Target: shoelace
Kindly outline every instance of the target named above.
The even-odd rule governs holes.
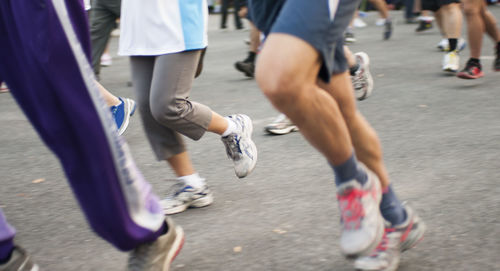
[[[230,158],[234,160],[239,158],[239,154],[241,154],[242,153],[240,147],[240,137],[239,139],[238,135],[232,134],[223,140],[227,141],[226,142],[226,152],[229,158]]]
[[[355,90],[357,91],[361,89],[365,86],[365,83],[362,77],[363,73],[360,68],[359,71],[357,71],[353,77],[352,83]]]
[[[340,208],[341,208],[341,214],[345,229],[359,229],[361,225],[361,219],[365,215],[363,207],[361,203],[361,199],[365,192],[357,189],[353,189],[344,195],[338,196]]]

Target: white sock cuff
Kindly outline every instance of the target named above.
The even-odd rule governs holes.
[[[200,177],[198,173],[194,173],[194,174],[183,176],[177,178],[178,181],[182,181],[191,186],[195,188],[199,188],[205,185],[205,179],[201,177]]]
[[[236,123],[232,120],[226,117],[223,118],[227,120],[228,126],[226,130],[226,131],[220,136],[225,137],[231,134],[232,133],[237,131],[237,127]]]

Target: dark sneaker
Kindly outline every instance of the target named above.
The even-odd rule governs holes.
[[[493,64],[493,69],[496,71],[500,71],[500,49],[498,44],[496,48],[496,56],[495,60]]]
[[[16,246],[13,251],[9,260],[9,261],[3,264],[0,264],[0,271],[38,271],[39,267],[35,264],[32,262],[31,257],[24,249],[18,246]]]
[[[282,135],[290,133],[299,130],[297,126],[293,124],[293,123],[286,115],[282,114],[280,114],[273,122],[265,126],[265,131],[266,131],[271,134],[280,135]]]
[[[344,40],[346,44],[351,44],[356,42],[356,39],[353,32],[346,31],[344,34]]]
[[[425,225],[409,206],[405,204],[404,207],[407,214],[407,218],[405,222],[398,226],[393,227],[387,222],[384,234],[381,242],[369,256],[358,258],[355,262],[355,267],[357,270],[384,271],[392,271],[396,270],[399,264],[400,257],[400,253],[410,249],[416,245],[422,239],[426,229]]]
[[[165,214],[168,215],[179,213],[184,211],[190,207],[195,208],[199,208],[207,206],[213,203],[213,196],[210,190],[206,184],[200,188],[194,188],[188,185],[183,181],[179,181],[170,188],[165,199],[160,202]]]
[[[386,19],[384,25],[383,39],[386,40],[390,39],[391,35],[392,37],[393,28],[392,21],[390,19]]]
[[[417,27],[415,31],[417,32],[421,32],[432,29],[433,26],[432,21],[420,20],[419,26]]]
[[[481,64],[473,61],[469,60],[466,65],[464,69],[457,74],[458,77],[464,79],[476,79],[480,78],[484,76],[484,73],[482,72],[482,68]]]
[[[127,271],[169,271],[172,262],[181,250],[184,243],[184,232],[180,226],[176,226],[171,218],[167,217],[166,219],[166,223],[168,227],[168,232],[162,235],[156,240],[152,242],[143,244],[132,251],[129,256]]]
[[[225,146],[228,157],[233,160],[235,172],[238,177],[241,178],[245,177],[252,172],[255,167],[257,160],[257,149],[255,144],[251,138],[253,130],[252,120],[248,116],[241,114],[228,116],[229,121],[233,121],[238,129],[238,131],[221,138],[221,139]]]
[[[379,205],[382,197],[380,181],[376,175],[360,163],[364,169],[368,176],[367,182],[362,186],[357,180],[352,180],[339,186],[337,192],[341,216],[342,232],[340,240],[340,245],[342,253],[350,258],[357,257],[369,254],[381,242],[384,232],[384,221],[381,215]]]
[[[370,96],[373,90],[374,84],[373,79],[370,72],[369,67],[370,62],[367,54],[363,52],[359,52],[354,55],[357,63],[359,67],[355,74],[351,76],[351,80],[355,93],[356,98],[361,101],[365,99]]]
[[[127,98],[118,97],[121,102],[119,105],[113,106],[110,107],[113,117],[117,126],[119,135],[123,134],[127,128],[129,124],[130,118],[135,112],[136,108],[136,104],[134,100]]]
[[[239,71],[243,73],[248,77],[254,77],[255,70],[255,66],[254,62],[243,60],[245,61],[239,61],[235,63],[235,68]]]

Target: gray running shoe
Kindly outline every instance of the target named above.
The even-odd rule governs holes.
[[[339,203],[341,216],[342,232],[340,242],[341,250],[347,258],[357,257],[369,254],[380,242],[384,233],[384,221],[381,215],[379,205],[382,197],[380,181],[376,175],[360,163],[359,165],[363,167],[367,175],[367,181],[363,186],[356,180],[352,180],[343,184],[338,187],[337,196]]]
[[[160,202],[165,214],[168,215],[179,213],[185,211],[188,207],[199,208],[207,206],[213,203],[213,196],[207,185],[205,185],[201,188],[194,188],[188,185],[184,181],[179,181],[170,188],[165,199]]]
[[[234,122],[238,128],[239,131],[231,134],[225,137],[220,137],[225,146],[228,157],[233,160],[236,175],[240,178],[245,177],[252,172],[255,167],[257,159],[257,149],[255,144],[251,138],[253,127],[251,119],[248,116],[240,114],[228,116],[229,120]]]
[[[420,219],[413,211],[410,207],[405,204],[404,207],[406,211],[407,217],[406,221],[400,225],[393,227],[387,222],[385,230],[382,240],[375,250],[368,256],[358,258],[355,262],[355,267],[357,270],[372,271],[393,271],[397,269],[400,259],[400,253],[405,251],[415,246],[423,237],[426,227],[424,223]]]
[[[372,76],[370,72],[369,67],[370,62],[369,57],[366,53],[362,52],[357,52],[359,53],[354,54],[356,61],[360,67],[351,78],[352,83],[354,88],[356,98],[361,101],[369,97],[373,90],[374,86],[374,82]]]
[[[31,261],[31,256],[22,248],[18,246],[16,246],[13,251],[9,260],[9,261],[3,264],[0,264],[0,271],[38,271],[39,267]]]
[[[280,114],[274,121],[266,126],[265,127],[265,131],[266,131],[271,134],[282,135],[287,134],[291,132],[299,131],[299,128],[295,125],[294,125],[292,121],[283,114]]]
[[[356,42],[356,39],[354,33],[349,31],[346,31],[344,34],[344,42],[347,44],[352,44]]]
[[[174,224],[173,220],[168,217],[166,219],[166,223],[168,227],[168,232],[162,235],[156,240],[152,242],[144,244],[138,247],[130,253],[128,263],[128,271],[170,271],[170,265],[180,251],[184,243],[184,233],[181,227]]]

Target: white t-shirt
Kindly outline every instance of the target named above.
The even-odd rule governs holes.
[[[84,4],[86,12],[87,11],[91,9],[91,7],[90,0],[84,0]]]
[[[160,55],[204,48],[207,46],[207,37],[208,9],[206,0],[122,0],[122,4],[120,25],[121,31],[120,35],[119,50],[119,55]]]

